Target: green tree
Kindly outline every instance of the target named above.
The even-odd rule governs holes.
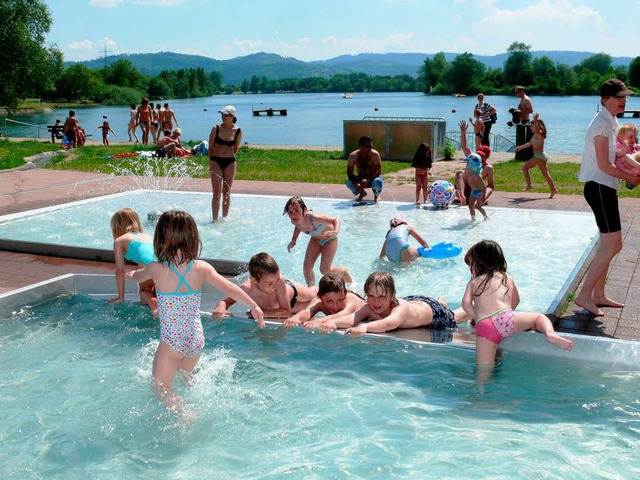
[[[629,85],[633,87],[640,88],[640,56],[633,59],[630,63],[629,68]]]
[[[483,63],[475,59],[471,53],[464,53],[455,57],[445,72],[443,76],[444,83],[450,87],[454,93],[475,93],[470,86],[475,82],[479,82],[484,75],[486,68]],[[473,89],[477,91],[477,87]]]
[[[52,22],[51,14],[45,3],[39,0],[0,0],[0,7],[0,63],[0,104],[4,105],[10,110],[15,110],[20,100],[34,93],[38,87],[46,87],[46,83],[40,74],[47,71],[51,73],[56,72],[55,63],[59,55],[49,55],[55,51],[54,47],[45,48],[45,34],[49,32]]]
[[[147,85],[144,75],[137,71],[129,59],[120,59],[100,71],[105,83],[108,84],[124,87],[131,87],[146,91]]]
[[[75,100],[92,99],[101,94],[104,89],[104,83],[95,70],[90,69],[82,64],[76,64],[67,69],[57,83],[57,88],[58,94],[70,101]]]
[[[587,58],[582,61],[576,68],[578,72],[583,70],[587,70],[595,72],[601,75],[605,75],[612,67],[612,59],[610,55],[602,53],[598,53]]]
[[[443,52],[439,52],[431,59],[427,58],[419,70],[419,81],[423,86],[423,91],[426,93],[431,93],[433,87],[435,87],[441,79],[448,66],[448,63]]]
[[[522,85],[529,85],[532,83],[533,75],[531,68],[531,62],[532,56],[530,52],[530,46],[520,42],[513,42],[507,49],[508,56],[504,66],[504,72],[505,84],[509,86]]]

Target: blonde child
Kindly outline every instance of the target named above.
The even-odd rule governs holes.
[[[96,127],[95,131],[96,130],[101,129],[102,131],[102,139],[103,145],[109,145],[109,137],[108,139],[109,132],[113,133],[117,138],[117,135],[114,130],[110,128],[109,122],[105,120],[101,126]]]
[[[565,350],[570,350],[573,346],[573,341],[556,334],[549,318],[539,313],[514,311],[520,301],[519,294],[513,279],[507,272],[507,264],[502,249],[495,241],[483,240],[470,248],[465,257],[465,262],[470,268],[472,277],[466,287],[462,302],[462,307],[468,315],[476,320],[475,326],[477,335],[476,348],[476,359],[479,366],[494,366],[498,346],[503,339],[526,330],[534,329],[546,335],[547,341]]]
[[[283,322],[284,327],[303,326],[309,328],[320,328],[323,324],[328,323],[340,316],[352,313],[358,309],[364,302],[364,298],[357,294],[347,289],[343,278],[339,275],[335,273],[329,273],[321,277],[318,287],[317,301],[312,303],[306,308]],[[317,320],[313,320],[319,313],[323,313],[325,316]]]
[[[637,143],[638,129],[636,125],[630,123],[626,123],[620,126],[617,137],[616,146],[616,154],[615,165],[620,169],[629,174],[636,176],[640,173],[640,165],[638,152],[640,151],[640,144]],[[629,182],[625,182],[628,189],[632,189],[636,187]]]
[[[239,287],[252,298],[264,312],[265,318],[288,318],[292,314],[307,308],[316,297],[317,288],[304,286],[294,281],[284,278],[281,274],[280,269],[275,259],[267,253],[262,252],[253,256],[249,262],[249,277]],[[233,298],[229,297],[220,301],[213,312],[214,318],[220,319],[227,314],[227,309],[236,302]]]
[[[530,141],[515,148],[516,152],[527,148],[532,147],[534,156],[530,159],[521,167],[526,181],[525,191],[532,189],[531,178],[529,172],[530,168],[538,167],[549,185],[550,191],[550,198],[553,198],[558,192],[555,186],[554,182],[549,173],[547,165],[548,158],[544,150],[544,144],[547,134],[546,126],[543,121],[539,118],[539,114],[535,112],[530,128],[533,135]]]
[[[190,373],[197,364],[204,346],[204,335],[199,312],[203,285],[205,281],[227,295],[249,307],[252,315],[260,327],[264,326],[263,313],[259,306],[240,288],[223,277],[208,263],[197,259],[202,246],[196,223],[191,215],[182,211],[166,211],[160,217],[155,231],[153,244],[157,262],[150,263],[142,269],[126,273],[128,278],[139,283],[152,279],[155,283],[158,297],[158,310],[161,330],[160,341],[154,358],[152,371],[154,387],[159,398],[173,411],[183,410],[183,401],[172,389],[173,378],[179,369]]]
[[[111,219],[111,228],[114,240],[113,249],[116,268],[115,274],[118,297],[111,299],[108,303],[120,303],[124,301],[125,289],[125,260],[133,261],[140,266],[144,266],[155,260],[153,245],[153,238],[143,232],[142,225],[136,212],[130,208],[123,208],[115,213]],[[157,302],[153,280],[149,280],[139,285],[139,293],[141,301],[150,307],[153,315],[157,317]]]
[[[291,197],[285,205],[283,215],[287,214],[294,227],[292,239],[287,248],[289,252],[294,248],[301,231],[311,236],[306,252],[303,267],[304,276],[308,286],[315,285],[314,266],[319,256],[321,256],[320,271],[323,275],[330,272],[335,272],[341,275],[347,283],[351,283],[352,279],[347,267],[336,266],[332,263],[337,251],[338,243],[338,235],[340,228],[340,223],[339,219],[315,213],[308,209],[302,198],[298,197]]]
[[[429,177],[431,173],[432,165],[432,153],[429,145],[425,143],[421,143],[415,152],[411,166],[415,169],[416,195],[416,204],[420,205],[420,193],[422,190],[423,199],[425,204],[427,203],[429,190],[428,185]]]
[[[364,289],[366,296],[366,302],[353,313],[341,316],[323,325],[322,330],[329,331],[338,328],[347,328],[345,333],[358,337],[368,333],[381,333],[397,329],[403,329],[427,327],[434,329],[456,328],[457,324],[468,320],[468,316],[461,307],[454,311],[449,309],[443,297],[436,299],[421,295],[413,295],[401,299],[397,299],[394,279],[390,273],[381,271],[371,273],[365,282]]]
[[[479,108],[475,108],[473,113],[474,118],[469,117],[469,123],[473,126],[474,132],[475,147],[477,151],[481,147],[483,138],[484,138],[485,127],[484,123],[481,118],[482,112]]]
[[[420,256],[418,250],[409,244],[409,235],[417,240],[423,248],[429,248],[429,246],[419,233],[400,216],[394,216],[390,222],[390,228],[387,233],[379,256],[382,258],[387,257],[389,261],[396,262],[409,262],[417,259]]]

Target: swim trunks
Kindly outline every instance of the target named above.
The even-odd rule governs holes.
[[[482,196],[483,193],[482,189],[472,189],[470,193],[471,196],[476,197],[478,198]]]
[[[421,301],[427,304],[432,308],[433,316],[431,323],[427,328],[435,329],[456,328],[455,316],[454,312],[436,299],[430,297],[419,295],[412,295],[403,298],[407,301]]]
[[[504,309],[482,318],[476,322],[476,330],[477,336],[484,338],[495,344],[500,344],[503,339],[514,334],[514,327],[516,312],[510,309]]]
[[[484,134],[480,132],[476,132],[478,133],[475,133],[475,136],[480,138],[481,140],[484,136]]]
[[[156,156],[162,158],[166,156],[166,151],[164,147],[160,146],[161,147],[157,147],[155,151]]]
[[[584,186],[583,193],[587,202],[593,211],[598,228],[601,233],[612,233],[621,231],[621,223],[619,210],[617,190],[611,187],[592,181],[587,181]]]
[[[158,308],[161,330],[161,340],[170,346],[185,358],[193,357],[201,353],[204,347],[204,334],[200,316],[200,308],[202,291],[192,289],[185,279],[193,264],[192,260],[182,276],[171,264],[167,266],[179,277],[180,281],[173,293],[157,292]],[[180,294],[179,289],[183,284],[190,290]]]
[[[297,303],[298,293],[297,289],[292,281],[288,279],[284,279],[285,283],[290,286],[293,290],[293,295],[291,299],[290,300],[290,308],[293,309]]]

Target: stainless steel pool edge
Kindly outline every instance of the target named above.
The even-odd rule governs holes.
[[[43,243],[14,240],[0,239],[0,250],[12,252],[65,258],[89,261],[97,261],[109,263],[115,263],[113,251],[111,250]],[[228,260],[200,258],[210,264],[221,274],[227,276],[235,276],[248,271],[248,264],[244,262]]]
[[[617,367],[632,368],[636,369],[640,361],[640,343],[630,341],[587,336],[563,334],[563,336],[571,338],[576,342],[572,351],[564,351],[548,343],[542,333],[526,332],[506,339],[501,345],[502,350],[508,352],[521,352],[553,357],[611,364]],[[27,306],[33,306],[63,295],[88,295],[103,299],[115,296],[115,282],[112,275],[79,274],[67,274],[62,276],[9,292],[0,295],[0,321],[11,317],[13,313]],[[430,340],[432,332],[428,329],[400,330],[386,334],[368,335],[370,337],[381,336],[400,341],[421,344],[435,344],[443,347],[458,348],[471,352],[473,347],[468,334],[470,327],[464,327],[453,333],[451,342],[444,343]],[[211,287],[207,286],[203,290],[202,311],[209,312],[221,298],[221,294]],[[126,298],[133,303],[138,302],[137,285],[131,282],[126,283]],[[277,325],[281,322],[270,322],[270,324]],[[236,311],[241,311],[239,306]]]

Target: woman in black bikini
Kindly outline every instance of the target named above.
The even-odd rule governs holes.
[[[236,171],[236,154],[241,144],[242,138],[242,130],[234,124],[237,120],[235,107],[229,105],[219,111],[222,115],[222,123],[213,127],[209,139],[209,146],[210,174],[213,192],[212,207],[213,222],[217,221],[219,215],[221,195],[222,195],[222,210],[223,218],[227,218],[230,207],[230,192]]]

